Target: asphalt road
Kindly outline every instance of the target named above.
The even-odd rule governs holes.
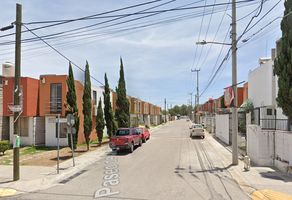
[[[140,147],[135,148],[134,152],[130,154],[126,151],[118,152],[112,152],[108,147],[103,149],[104,155],[101,160],[87,167],[75,175],[63,180],[58,184],[48,189],[26,194],[12,198],[15,199],[80,199],[157,199],[161,200],[180,199],[206,199],[210,200],[233,199],[250,199],[240,188],[232,177],[223,166],[218,155],[220,153],[212,146],[212,142],[216,142],[208,133],[204,139],[199,138],[191,139],[189,136],[189,123],[183,119],[174,122],[152,133],[150,139]]]

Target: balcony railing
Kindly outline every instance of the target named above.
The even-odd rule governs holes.
[[[45,102],[45,115],[51,115],[58,114],[62,114],[62,106],[63,108],[62,102]]]

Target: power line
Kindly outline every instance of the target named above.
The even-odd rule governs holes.
[[[68,61],[72,63],[72,64],[83,72],[85,72],[85,71],[72,61],[63,54],[48,43],[44,40],[41,38],[39,36],[29,29],[23,24],[22,24],[26,29],[42,41],[51,48],[64,58]],[[105,85],[98,80],[92,76],[90,74],[90,77],[99,83],[103,86]]]

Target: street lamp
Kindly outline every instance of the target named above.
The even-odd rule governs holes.
[[[208,42],[203,40],[202,42],[196,42],[196,44],[199,44],[204,45],[208,43],[216,44],[227,45],[233,45],[231,43],[227,43],[215,42],[208,41]]]
[[[232,45],[232,84],[234,91],[234,105],[232,108],[232,164],[237,165],[238,165],[238,123],[237,102],[237,48],[236,27],[236,4],[235,0],[232,0],[232,44],[227,43],[215,42],[208,42],[204,41],[200,42],[196,42],[196,44],[200,44],[204,45],[208,43],[218,44],[227,45]]]

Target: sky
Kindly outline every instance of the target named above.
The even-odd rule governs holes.
[[[114,89],[118,86],[120,63],[122,58],[125,76],[127,94],[160,107],[164,110],[166,101],[166,109],[172,108],[176,105],[195,105],[196,101],[197,87],[199,88],[199,103],[202,104],[211,98],[215,99],[223,95],[225,87],[232,85],[232,54],[229,50],[232,46],[210,43],[198,46],[196,42],[204,41],[211,42],[232,43],[230,36],[232,17],[231,0],[156,0],[82,0],[16,0],[0,1],[0,27],[9,26],[16,18],[16,3],[22,4],[22,21],[21,76],[39,79],[39,75],[50,74],[62,75],[68,74],[69,60],[73,63],[74,78],[83,83],[85,65],[88,60],[91,77],[91,84],[99,87],[104,85],[104,77],[106,72],[110,88]],[[259,66],[259,58],[271,57],[271,50],[282,34],[280,26],[284,11],[284,0],[254,0],[250,1],[242,0],[237,0],[236,15],[237,23],[237,82],[248,82],[248,73]],[[0,64],[7,62],[15,63],[15,28],[0,32]],[[199,85],[197,85],[197,74],[199,79]],[[237,86],[243,87],[243,83]]]

